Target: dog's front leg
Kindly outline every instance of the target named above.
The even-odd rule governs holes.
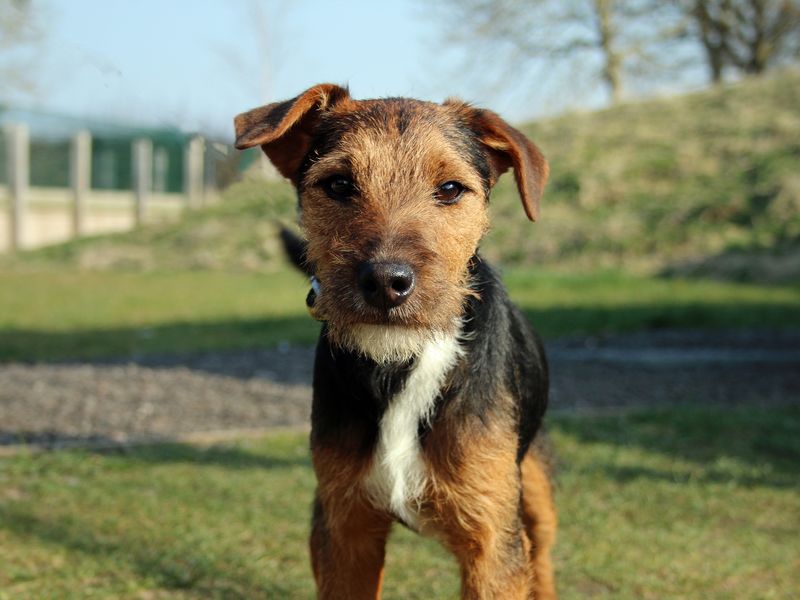
[[[531,551],[531,559],[536,578],[535,585],[535,600],[557,600],[551,556],[551,549],[555,541],[557,520],[550,482],[544,462],[533,448],[525,457],[521,464],[523,521],[532,546]]]
[[[524,529],[520,505],[521,487],[520,470],[516,462],[516,440],[501,416],[490,420],[488,425],[473,426],[453,433],[445,430],[434,430],[429,433],[427,450],[433,473],[430,482],[430,499],[436,519],[429,524],[458,561],[461,572],[461,595],[463,600],[531,600],[534,596],[535,573],[530,560],[531,543]]]
[[[483,527],[478,527],[456,541],[454,535],[449,544],[460,565],[461,575],[461,596],[463,600],[491,600],[499,598],[506,600],[537,600],[534,594],[534,575],[527,559],[530,543],[521,529],[521,523],[510,522],[501,532]]]
[[[318,496],[315,501],[310,544],[313,571],[319,600],[375,600],[380,598],[385,554],[385,547],[392,521],[389,517],[376,511],[360,499],[352,499],[348,502],[341,498],[325,503]]]

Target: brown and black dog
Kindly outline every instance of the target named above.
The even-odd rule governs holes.
[[[549,168],[538,148],[494,113],[452,99],[438,104],[407,99],[353,100],[345,88],[323,83],[288,101],[271,104],[239,115],[235,121],[238,149],[259,146],[297,189],[305,239],[295,257],[314,278],[314,312],[324,323],[316,352],[312,416],[311,449],[318,484],[310,543],[313,572],[320,598],[336,600],[380,597],[386,541],[394,521],[440,540],[458,558],[464,599],[555,599],[550,554],[557,524],[549,480],[534,443],[547,404],[548,372],[542,345],[507,295],[494,270],[477,254],[478,243],[488,227],[488,194],[500,175],[512,167],[526,215],[534,221]]]

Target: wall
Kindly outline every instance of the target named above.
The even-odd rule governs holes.
[[[65,188],[49,188],[31,187],[28,192],[23,221],[21,249],[31,249],[67,241],[73,237],[73,203],[72,190]],[[135,227],[135,193],[128,191],[92,191],[87,194],[84,217],[84,235],[92,235],[130,230]],[[186,197],[182,194],[151,193],[147,203],[144,223],[157,223],[177,220],[186,206]],[[0,253],[10,249],[10,226],[8,208],[9,203],[7,186],[0,185]]]

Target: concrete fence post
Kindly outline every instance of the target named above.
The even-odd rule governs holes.
[[[14,251],[22,248],[24,244],[24,229],[25,213],[29,184],[30,162],[29,130],[25,124],[9,124],[6,129],[7,157],[7,167],[9,199],[10,250]]]
[[[91,186],[91,134],[87,131],[80,131],[73,136],[70,149],[70,183],[73,194],[73,237],[79,237],[85,234],[85,218],[87,197]]]
[[[184,190],[187,206],[191,209],[196,208],[204,204],[204,174],[205,140],[200,136],[195,136],[190,139],[187,144],[184,151]]]
[[[133,168],[135,200],[135,222],[137,226],[143,225],[147,208],[147,203],[152,184],[152,158],[153,150],[152,141],[148,139],[139,139],[134,142],[133,149]]]

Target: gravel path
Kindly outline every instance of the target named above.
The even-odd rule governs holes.
[[[306,427],[309,419],[312,348],[287,346],[269,350],[149,358],[134,362],[115,361],[68,364],[0,364],[0,446],[25,443],[54,447],[72,444],[116,444],[138,439],[169,438],[191,434],[282,427]],[[563,339],[547,344],[552,374],[551,411],[600,410],[642,405],[699,404],[747,404],[766,405],[800,402],[800,332],[755,331],[731,333],[704,333],[688,331],[671,331],[596,338]]]

